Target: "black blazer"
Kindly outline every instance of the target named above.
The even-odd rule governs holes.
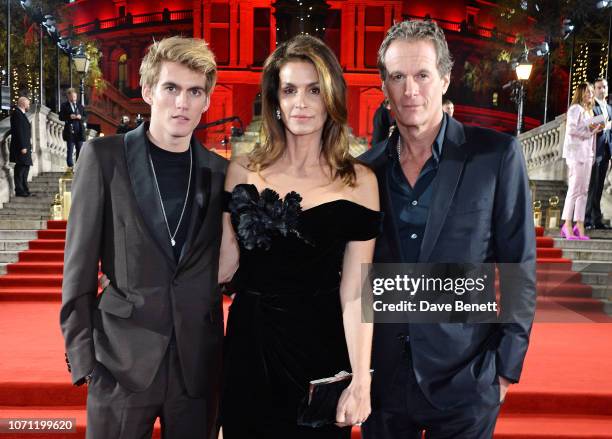
[[[62,136],[65,141],[75,142],[84,141],[85,139],[85,128],[84,124],[87,114],[83,106],[78,101],[76,105],[77,111],[72,111],[72,107],[68,101],[61,104],[59,118],[66,123],[65,124]],[[70,119],[70,114],[79,114],[83,117],[80,119]]]
[[[521,263],[512,273],[502,273],[502,277],[513,275],[513,285],[520,287],[510,291],[502,290],[502,310],[505,300],[513,294],[513,303],[525,311],[521,318],[510,323],[478,324],[461,323],[425,324],[399,324],[377,323],[374,327],[372,396],[375,407],[388,392],[405,345],[399,340],[408,327],[411,353],[417,380],[425,396],[434,406],[444,409],[476,399],[495,405],[499,403],[499,375],[515,382],[519,380],[527,348],[535,307],[535,261],[536,257],[534,228],[528,178],[521,148],[514,137],[485,129],[465,126],[449,117],[444,141],[442,158],[433,186],[433,196],[418,262],[478,263],[488,262]],[[392,208],[386,169],[390,155],[394,154],[399,132],[395,132],[388,141],[365,153],[361,158],[372,167],[378,178],[382,211],[390,212]],[[392,214],[385,214],[382,235],[377,239],[374,262],[401,262],[398,230]]]
[[[9,161],[22,165],[32,166],[31,124],[26,114],[16,107],[11,114],[10,118],[11,134]],[[22,154],[21,149],[27,149],[27,154]]]
[[[221,236],[222,196],[227,160],[205,149],[194,137],[191,144],[194,156],[195,194],[187,238],[178,263],[174,259],[150,165],[145,137],[147,128],[145,124],[126,134],[97,138],[85,144],[78,163],[72,188],[72,204],[67,230],[60,319],[74,384],[79,384],[98,362],[103,364],[120,384],[131,391],[142,391],[152,383],[174,331],[186,389],[190,396],[207,398],[213,406],[218,394],[221,375],[221,352],[223,333],[222,297],[218,283],[218,265]],[[98,296],[98,261],[111,284]]]
[[[603,157],[605,149],[612,153],[612,135],[611,130],[604,130],[597,134],[596,141],[596,157]],[[595,115],[602,115],[602,110],[600,105],[596,100],[593,109]],[[607,109],[609,118],[612,118],[612,106],[607,103]]]

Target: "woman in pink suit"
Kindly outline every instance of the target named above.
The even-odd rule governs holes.
[[[590,239],[585,235],[584,221],[590,175],[594,157],[596,134],[603,129],[604,124],[592,124],[590,120],[593,116],[594,92],[592,85],[586,82],[579,85],[574,94],[571,105],[567,112],[567,118],[565,136],[562,157],[566,159],[568,170],[568,189],[561,219],[565,221],[561,229],[561,236],[567,239],[579,239],[586,240]],[[572,220],[576,223],[573,228]]]

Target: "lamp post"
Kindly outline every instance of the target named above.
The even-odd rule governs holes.
[[[610,45],[612,37],[612,8],[610,9],[609,18],[608,38],[607,45],[607,49],[606,68],[605,77],[609,84],[610,80],[608,74],[609,70],[610,54]],[[612,6],[612,0],[601,0],[597,2],[596,7],[598,9],[604,9]]]
[[[533,66],[527,59],[527,53],[525,53],[515,68],[516,73],[519,83],[519,87],[517,123],[516,133],[517,137],[521,132],[524,108],[524,81],[527,81],[529,79]]]
[[[82,43],[78,49],[76,54],[72,55],[72,60],[74,64],[75,69],[80,76],[80,97],[81,105],[85,106],[85,101],[84,96],[85,92],[84,85],[84,78],[88,71],[90,62],[89,57],[85,52]]]
[[[8,88],[4,90],[8,93],[9,109],[11,102],[11,40],[10,36],[11,32],[11,0],[7,0],[6,3],[6,61],[6,72],[5,83],[4,85]]]

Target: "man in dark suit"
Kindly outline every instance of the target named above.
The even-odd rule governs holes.
[[[394,122],[393,117],[391,114],[390,107],[387,99],[385,99],[375,112],[373,119],[373,130],[371,142],[371,145],[374,146],[381,142],[385,141],[389,137],[391,128]]]
[[[83,141],[85,140],[85,123],[86,113],[84,107],[77,100],[77,94],[75,88],[70,88],[66,91],[67,101],[62,104],[60,108],[60,120],[65,122],[63,133],[63,138],[67,143],[67,167],[74,167],[73,155],[76,149],[76,160],[78,160]]]
[[[587,201],[585,220],[586,227],[592,229],[610,229],[609,225],[603,223],[603,217],[600,204],[603,192],[606,176],[609,166],[612,154],[612,107],[607,103],[608,91],[608,84],[606,79],[599,78],[594,81],[595,97],[595,105],[593,109],[595,115],[604,115],[606,122],[605,129],[597,134],[596,141],[595,161],[592,168]]]
[[[10,162],[15,162],[14,177],[15,193],[17,197],[27,197],[31,196],[27,182],[29,170],[32,165],[31,126],[30,122],[26,114],[29,109],[30,101],[27,97],[21,96],[18,100],[17,105],[11,115],[10,121],[11,131],[10,154]]]
[[[124,134],[133,129],[129,126],[130,120],[129,116],[125,115],[121,116],[121,121],[117,128],[116,134]]]
[[[374,263],[505,263],[513,265],[500,266],[502,315],[496,323],[375,323],[373,351],[372,413],[362,429],[366,439],[420,438],[424,430],[428,438],[484,439],[492,437],[500,405],[510,384],[518,382],[527,348],[535,306],[535,237],[528,180],[521,149],[515,138],[486,129],[465,126],[442,112],[442,98],[449,85],[452,61],[443,32],[434,21],[408,21],[392,26],[379,50],[379,67],[385,91],[395,116],[398,129],[385,143],[360,157],[374,169],[379,181],[381,205],[385,213],[383,233],[377,240]],[[524,313],[511,319],[504,319],[505,304]],[[507,289],[507,280],[511,280],[513,290]]]
[[[226,160],[206,150],[192,134],[210,104],[210,95],[216,79],[216,67],[213,54],[202,39],[172,37],[153,43],[140,67],[143,99],[151,106],[151,120],[126,134],[98,138],[85,145],[75,173],[71,211],[68,222],[60,319],[74,385],[88,384],[87,419],[87,438],[124,439],[150,437],[157,417],[161,418],[162,438],[216,438],[216,421],[221,370],[221,351],[223,332],[222,300],[218,283],[218,262],[221,237],[222,198]],[[97,294],[99,262],[109,282],[101,294]]]

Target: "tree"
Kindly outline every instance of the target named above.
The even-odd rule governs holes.
[[[58,29],[62,27],[62,23],[70,23],[70,18],[68,8],[63,0],[35,0],[28,11],[14,1],[11,8],[11,78],[14,104],[20,94],[37,95],[39,64],[39,25],[33,21],[31,15],[32,11],[44,14],[51,13],[56,17]],[[56,45],[43,30],[43,81],[45,88],[46,104],[53,104],[55,97],[56,71]],[[99,66],[100,53],[93,41],[83,36],[79,36],[78,41],[72,40],[73,45],[83,42],[90,57],[91,63],[86,82],[88,86],[98,89],[104,87],[105,82],[100,80],[102,76]],[[69,56],[60,51],[60,75],[63,88],[71,83],[69,76]],[[4,7],[0,19],[0,53],[6,54],[6,35],[7,29],[6,10]],[[6,69],[6,60],[4,56],[0,61],[0,69]],[[73,80],[78,83],[77,72],[73,72]],[[69,36],[64,31],[61,36]]]

